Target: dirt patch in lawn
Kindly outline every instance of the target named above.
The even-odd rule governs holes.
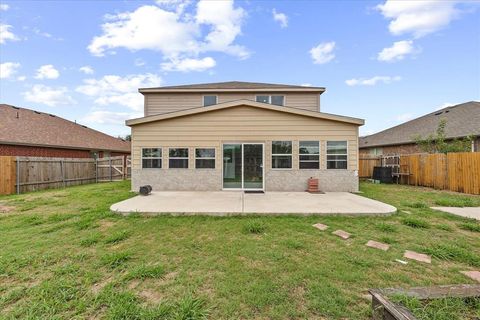
[[[11,212],[15,210],[15,207],[13,206],[8,206],[5,204],[4,203],[0,203],[0,213],[7,213]]]
[[[93,294],[97,294],[105,287],[110,283],[112,282],[112,277],[109,277],[101,281],[96,283],[92,286],[91,291]]]
[[[100,231],[105,231],[110,228],[114,226],[116,223],[112,221],[107,220],[103,220],[99,221],[99,223],[100,227],[99,228]]]
[[[150,303],[154,304],[158,304],[160,301],[164,300],[164,295],[159,292],[158,290],[152,289],[143,289],[138,292],[138,296]]]

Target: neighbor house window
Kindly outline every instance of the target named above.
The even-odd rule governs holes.
[[[195,167],[198,169],[215,169],[215,149],[213,148],[196,148],[195,151]]]
[[[142,148],[142,168],[162,168],[162,149],[160,148]]]
[[[216,105],[217,103],[217,96],[215,95],[206,95],[208,96],[203,96],[203,106],[207,106]]]
[[[169,151],[169,168],[188,168],[188,163],[189,159],[188,152],[188,148],[170,148]]]
[[[292,141],[272,141],[272,169],[292,169]]]
[[[347,141],[327,141],[327,169],[347,169],[347,162],[348,158],[347,147]]]
[[[257,95],[256,98],[256,102],[266,103],[274,105],[283,106],[284,106],[284,102],[285,98],[283,95]]]
[[[319,169],[319,141],[299,141],[299,169]]]

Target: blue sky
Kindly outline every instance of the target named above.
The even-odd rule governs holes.
[[[367,124],[361,128],[361,134],[370,134],[447,105],[480,99],[480,2],[466,1],[386,1],[199,1],[169,0],[147,1],[2,1],[0,7],[0,102],[52,113],[113,135],[129,134],[129,128],[122,125],[125,119],[142,115],[142,97],[137,91],[138,87],[224,81],[233,80],[323,86],[327,88],[321,99],[321,111],[364,118]]]

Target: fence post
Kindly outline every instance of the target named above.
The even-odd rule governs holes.
[[[110,177],[110,181],[112,181],[112,161],[110,156],[109,161],[109,169]]]
[[[20,158],[16,157],[16,188],[17,194],[20,194],[20,172],[19,159]]]
[[[66,187],[65,182],[64,166],[64,161],[62,160],[60,160],[61,167],[62,183],[64,188]]]
[[[95,167],[95,183],[98,183],[98,160],[99,159],[95,158],[95,165],[94,163]]]

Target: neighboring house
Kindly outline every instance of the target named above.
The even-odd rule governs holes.
[[[444,108],[372,135],[360,137],[359,141],[360,155],[410,154],[419,153],[423,151],[415,144],[415,137],[419,135],[423,138],[435,134],[441,119],[446,119],[446,138],[449,139],[463,138],[469,136],[473,136],[472,151],[480,151],[480,102],[473,101]]]
[[[132,189],[137,191],[140,185],[151,184],[154,190],[246,190],[285,191],[306,191],[309,177],[318,178],[320,189],[324,191],[358,191],[358,129],[365,120],[320,112],[320,97],[325,88],[245,82],[224,82],[203,84],[139,89],[145,98],[145,117],[126,121],[132,129]]]
[[[119,139],[51,114],[36,111],[0,103],[0,156],[24,156],[47,157],[82,158],[114,156],[130,154],[131,147],[130,142]]]

